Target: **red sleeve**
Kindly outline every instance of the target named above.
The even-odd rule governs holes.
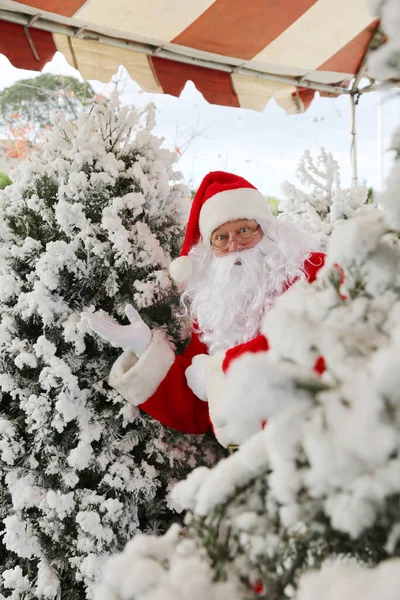
[[[256,337],[248,342],[238,345],[230,349],[226,352],[224,360],[222,366],[223,372],[226,373],[232,361],[236,359],[240,356],[248,352],[255,353],[262,351],[267,351],[269,347],[267,339],[264,335],[261,334]]]
[[[307,259],[304,264],[304,271],[308,280],[311,284],[316,279],[318,271],[324,266],[326,257],[325,253],[317,252],[313,252]]]
[[[167,427],[189,434],[201,434],[207,432],[210,428],[208,408],[208,403],[197,398],[187,384],[185,370],[190,366],[193,356],[200,353],[207,353],[207,347],[199,340],[198,335],[194,333],[191,340],[182,356],[176,356],[173,364],[154,394],[146,401],[139,405],[141,409]]]

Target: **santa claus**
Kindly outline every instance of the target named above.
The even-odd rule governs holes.
[[[268,351],[268,341],[259,332],[263,316],[273,305],[275,298],[298,279],[313,281],[324,262],[324,254],[311,251],[309,240],[293,224],[274,218],[264,196],[251,184],[241,177],[226,172],[211,172],[203,180],[193,201],[180,257],[171,263],[170,272],[173,279],[186,285],[181,299],[184,314],[190,318],[193,328],[191,340],[182,355],[176,355],[164,336],[157,330],[151,331],[131,305],[125,308],[131,324],[124,326],[116,324],[101,313],[94,313],[87,316],[91,329],[124,352],[112,367],[108,382],[127,400],[167,426],[191,434],[205,433],[211,426],[219,442],[225,446],[236,442],[227,438],[224,428],[213,422],[218,403],[223,396],[226,374],[232,360],[246,352]]]

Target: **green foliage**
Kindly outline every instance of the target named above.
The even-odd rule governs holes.
[[[9,185],[13,184],[11,179],[8,175],[2,172],[0,172],[0,189],[3,189]]]
[[[267,203],[270,205],[272,212],[274,216],[278,216],[280,212],[279,207],[280,200],[277,198],[273,196],[266,196]]]

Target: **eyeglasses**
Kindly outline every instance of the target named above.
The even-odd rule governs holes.
[[[211,239],[211,245],[215,248],[219,250],[226,250],[229,246],[230,242],[234,240],[241,245],[246,245],[251,242],[251,241],[260,229],[260,224],[255,227],[241,227],[239,231],[231,238],[230,235],[232,234],[218,234]]]

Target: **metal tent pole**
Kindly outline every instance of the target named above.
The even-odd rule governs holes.
[[[356,114],[356,106],[358,102],[358,97],[353,93],[350,97],[351,103],[351,129],[350,133],[351,137],[350,154],[352,173],[351,186],[355,188],[358,184],[358,176],[357,153],[357,147]]]
[[[356,115],[356,107],[362,94],[375,89],[375,82],[371,86],[360,89],[359,86],[362,78],[366,72],[367,63],[371,50],[377,47],[378,43],[382,43],[382,34],[379,22],[373,31],[367,48],[365,52],[353,82],[350,93],[351,105],[351,129],[350,133],[351,137],[350,156],[352,171],[352,178],[351,183],[352,187],[356,187],[358,183],[357,146]]]
[[[379,191],[382,192],[384,187],[384,155],[383,151],[382,116],[382,101],[381,94],[379,91],[377,94],[377,132],[378,154],[378,171]]]

